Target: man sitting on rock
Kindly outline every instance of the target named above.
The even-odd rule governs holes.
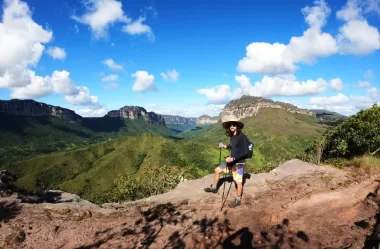
[[[221,124],[226,130],[226,135],[230,137],[230,144],[226,145],[222,143],[219,144],[219,147],[231,150],[230,156],[225,159],[226,162],[222,164],[215,168],[214,185],[209,188],[203,189],[207,192],[218,193],[217,185],[219,181],[220,175],[221,172],[228,173],[231,169],[233,178],[237,185],[237,197],[229,206],[233,208],[241,204],[241,199],[243,188],[243,177],[245,165],[245,158],[247,154],[247,141],[245,135],[241,131],[245,125],[243,123],[234,118],[231,118]]]

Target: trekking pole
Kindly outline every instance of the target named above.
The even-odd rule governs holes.
[[[225,185],[225,180],[224,182],[225,178],[224,173],[223,175],[223,179],[222,177],[224,187],[223,188],[222,201],[224,197]],[[219,165],[221,165],[221,147],[219,147],[219,151],[220,149],[219,154]]]
[[[221,163],[221,147],[219,147],[219,166]]]
[[[227,200],[232,184],[232,180],[231,182],[227,193],[225,200],[224,198],[224,202],[222,197],[222,205],[220,210],[221,212],[223,208],[226,200]]]

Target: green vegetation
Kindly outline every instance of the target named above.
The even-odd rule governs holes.
[[[229,143],[228,137],[224,135],[224,130],[220,123],[180,129],[174,126],[168,127],[153,124],[149,124],[142,120],[133,120],[106,117],[100,118],[85,118],[83,123],[79,124],[55,117],[30,117],[0,114],[0,118],[8,122],[0,122],[0,139],[7,142],[0,145],[0,169],[6,169],[18,176],[17,184],[30,191],[43,191],[49,189],[59,189],[77,194],[85,198],[98,203],[113,201],[134,200],[166,192],[174,187],[183,179],[195,179],[211,173],[218,163],[219,155],[218,142]],[[296,157],[314,163],[328,163],[340,167],[349,167],[358,174],[380,173],[380,106],[374,106],[345,119],[339,124],[332,122],[333,126],[329,126],[312,116],[287,112],[281,109],[262,108],[256,116],[246,118],[242,120],[245,124],[243,131],[255,144],[254,158],[247,160],[247,171],[253,173],[267,172],[285,161]],[[229,150],[223,150],[222,157],[228,156]],[[326,118],[331,121],[336,118]]]
[[[114,139],[69,152],[58,152],[35,157],[31,159],[19,162],[10,162],[2,167],[17,175],[19,179],[16,183],[30,191],[41,191],[49,189],[60,189],[77,194],[93,201],[101,201],[114,200],[118,195],[114,192],[117,185],[115,179],[120,175],[137,177],[141,176],[152,167],[177,167],[184,170],[186,179],[197,178],[209,173],[218,163],[218,149],[206,143],[197,143],[190,141],[177,141],[150,134],[143,134],[135,136]],[[166,175],[170,181],[176,175]],[[150,178],[157,179],[154,174]]]
[[[115,196],[115,200],[120,201],[134,200],[141,199],[147,197],[164,193],[176,187],[181,180],[186,176],[187,172],[187,168],[182,168],[174,166],[164,166],[150,165],[146,169],[142,170],[138,177],[127,175],[120,175],[115,179],[116,187],[113,196]]]
[[[194,128],[194,125],[188,124],[166,124],[167,127],[173,131],[177,133],[179,133]]]
[[[327,126],[319,124],[315,118],[310,116],[300,114],[290,113],[280,109],[264,108],[259,111],[257,116],[241,119],[245,124],[243,131],[255,144],[254,157],[246,162],[248,171],[255,173],[266,172],[276,167],[281,163],[285,161],[296,157],[297,155],[302,154],[306,147],[322,134],[326,130]],[[209,127],[195,136],[190,136],[190,141],[198,141],[211,143],[216,146],[220,142],[229,143],[228,137],[224,135],[224,130],[220,124],[209,126]]]
[[[358,113],[346,119],[339,125],[326,130],[322,136],[314,141],[305,151],[305,153],[299,158],[314,163],[321,163],[330,164],[340,168],[344,168],[348,167],[355,176],[376,174],[380,174],[380,107],[374,104],[371,108],[359,111]]]
[[[10,161],[18,161],[30,158],[37,155],[59,151],[73,150],[87,146],[91,144],[122,136],[131,136],[143,133],[153,133],[168,137],[176,138],[175,133],[166,127],[147,123],[142,120],[131,120],[107,117],[97,118],[84,118],[83,123],[79,124],[61,118],[50,116],[36,117],[15,115],[0,113],[0,119],[5,121],[0,122],[0,140],[5,142],[0,144],[0,165]]]
[[[344,122],[337,126],[329,129],[306,150],[305,157],[310,161],[319,162],[321,161],[326,162],[341,159],[352,159],[352,158],[364,155],[379,155],[380,149],[380,107],[375,104],[370,109],[362,110],[356,114],[346,119]]]
[[[0,146],[0,167],[10,171],[19,177],[17,184],[31,191],[43,191],[49,189],[59,189],[77,194],[85,198],[98,203],[112,201],[133,200],[165,192],[175,187],[182,178],[191,179],[198,178],[211,173],[218,162],[219,151],[218,142],[228,143],[229,141],[220,123],[193,127],[179,132],[174,126],[166,127],[147,123],[142,120],[133,120],[106,117],[100,118],[85,118],[81,125],[56,117],[30,117],[1,114],[3,119],[9,121],[0,124],[0,138],[8,142]],[[244,133],[255,143],[254,158],[247,160],[247,171],[253,173],[267,172],[286,160],[294,158],[301,153],[314,141],[322,136],[328,127],[311,116],[287,112],[281,109],[262,108],[256,116],[246,118],[242,120],[245,124]],[[229,150],[223,150],[222,157],[228,156]]]
[[[188,139],[192,138],[197,137],[201,134],[207,131],[220,124],[207,124],[203,125],[197,125],[197,126],[190,129],[186,130],[179,134],[182,137],[186,139]]]
[[[335,126],[341,124],[347,117],[343,115],[338,113],[325,110],[312,109],[311,111],[315,113],[317,118],[320,122],[321,123],[331,126]]]
[[[13,127],[3,134],[13,135],[14,145],[20,144],[21,139],[28,138],[26,146],[35,145],[42,146],[33,149],[35,153],[39,152],[44,148],[52,147],[50,153],[35,156],[26,160],[9,160],[1,166],[20,177],[17,184],[31,191],[41,191],[49,189],[60,189],[77,194],[87,199],[97,202],[124,200],[130,200],[164,192],[176,186],[182,177],[189,179],[198,178],[211,173],[218,163],[219,157],[218,142],[229,143],[220,124],[198,126],[180,133],[175,138],[171,131],[165,127],[147,124],[141,120],[134,121],[108,118],[97,118],[87,119],[80,125],[52,117],[46,118],[18,117],[29,125],[23,125],[15,132]],[[247,170],[254,173],[265,172],[277,167],[279,163],[294,157],[325,130],[325,126],[319,125],[314,118],[299,114],[294,114],[278,109],[268,109],[261,109],[257,116],[244,119],[245,126],[244,133],[255,142],[255,156],[247,161]],[[58,148],[53,146],[58,139],[62,144],[61,151],[53,152]],[[223,150],[222,157],[228,156],[229,150]],[[69,142],[75,144],[71,148],[65,147]],[[127,134],[128,136],[105,140]]]

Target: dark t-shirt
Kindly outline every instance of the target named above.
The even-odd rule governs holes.
[[[230,164],[243,163],[245,163],[245,158],[247,154],[247,143],[245,135],[241,132],[237,135],[233,135],[230,139],[230,145],[226,148],[231,149],[231,156],[234,157],[235,157],[235,161]]]

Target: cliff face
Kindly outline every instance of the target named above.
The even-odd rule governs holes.
[[[73,111],[68,109],[50,105],[32,100],[22,100],[14,99],[8,101],[0,100],[0,112],[17,115],[32,116],[54,116],[70,120],[77,123],[81,123],[83,119],[80,115],[77,114]]]
[[[124,118],[132,120],[141,119],[141,118],[148,123],[152,124],[156,124],[165,126],[165,121],[163,116],[159,114],[157,114],[153,112],[147,112],[144,108],[137,106],[125,106],[117,110],[113,110],[109,112],[108,112],[107,116],[116,118]]]
[[[282,109],[288,112],[307,115],[315,117],[315,113],[311,111],[299,108],[291,104],[281,102],[277,102],[267,99],[259,97],[248,96],[244,96],[239,99],[231,101],[223,108],[221,116],[234,116],[241,119],[242,118],[253,116],[256,116],[261,108],[271,108]]]
[[[162,115],[164,119],[166,124],[172,124],[189,125],[196,125],[196,122],[197,118],[189,118],[176,115]]]
[[[207,115],[203,115],[199,117],[196,122],[197,125],[208,124],[213,124],[217,123],[220,118],[219,116],[211,117]]]

